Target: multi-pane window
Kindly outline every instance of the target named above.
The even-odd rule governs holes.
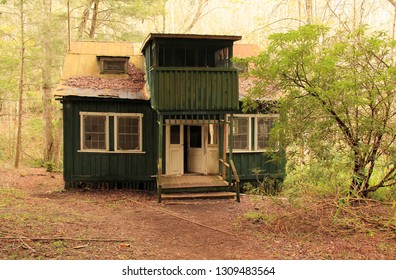
[[[116,116],[117,128],[117,150],[141,150],[141,120],[140,116]]]
[[[250,123],[249,122],[250,118],[248,117],[234,117],[233,124],[233,149],[238,150],[248,150],[250,149],[249,142]]]
[[[82,115],[82,148],[85,150],[107,150],[107,116],[101,115]]]
[[[121,152],[142,152],[142,114],[124,113],[103,113],[81,112],[81,151],[90,152],[88,151]]]
[[[252,115],[234,115],[233,120],[233,139],[232,137],[234,151],[262,151],[266,149],[271,148],[269,140],[270,136],[270,131],[277,116],[273,115]]]
[[[270,147],[269,143],[270,135],[270,131],[273,124],[274,118],[266,117],[257,117],[256,120],[256,131],[257,129],[256,136],[256,149],[259,150],[263,150]]]

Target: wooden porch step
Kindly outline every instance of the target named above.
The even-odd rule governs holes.
[[[225,192],[229,190],[228,186],[228,182],[224,181],[221,177],[217,175],[211,176],[205,176],[201,175],[193,176],[166,176],[162,178],[161,186],[163,194],[178,193],[196,193],[219,192]]]
[[[162,196],[161,196],[163,200],[172,200],[191,199],[234,199],[236,198],[236,194],[232,192],[211,192],[209,193],[182,193],[162,194]]]
[[[162,192],[163,194],[180,193],[207,193],[214,192],[212,193],[219,192],[225,192],[229,190],[228,186],[191,186],[187,187],[171,188],[164,187],[162,188]]]

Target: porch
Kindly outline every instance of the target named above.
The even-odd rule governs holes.
[[[163,199],[214,198],[235,198],[239,203],[239,180],[235,168],[231,167],[232,158],[232,144],[229,145],[229,158],[230,164],[226,162],[227,144],[227,136],[232,137],[232,128],[229,136],[227,132],[232,125],[232,116],[228,122],[225,111],[221,113],[201,112],[185,112],[177,114],[159,113],[159,135],[158,143],[164,143],[158,146],[158,155],[157,190],[159,195],[158,199],[159,203]],[[226,168],[232,168],[232,176],[227,176]]]

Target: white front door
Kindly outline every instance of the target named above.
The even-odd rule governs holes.
[[[205,140],[206,146],[206,167],[204,173],[207,174],[218,174],[219,170],[219,129],[218,125],[214,124],[210,124],[206,126],[205,127],[205,136],[206,142]]]
[[[195,173],[212,174],[217,174],[219,171],[219,162],[218,125],[212,124],[207,125],[193,125],[187,126],[187,131],[188,135],[187,140],[188,141],[187,146],[188,148],[187,153],[188,157],[187,164],[187,172]]]
[[[187,172],[192,173],[204,173],[204,139],[203,126],[199,125],[188,125],[187,128]]]
[[[184,160],[183,152],[184,154],[183,145],[183,125],[167,125],[166,128],[166,174],[171,175],[180,175],[184,173]]]
[[[166,175],[182,175],[185,173],[218,174],[219,170],[219,128],[217,124],[201,125],[179,125],[181,124],[172,125],[168,124],[166,127]],[[186,142],[186,147],[184,147],[184,142]]]

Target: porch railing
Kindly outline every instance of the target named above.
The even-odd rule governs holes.
[[[151,67],[148,78],[150,86],[151,104],[155,110],[162,111],[233,111],[239,109],[238,88],[238,73],[236,69],[232,68],[217,68],[175,67]]]
[[[240,179],[234,163],[231,159],[229,164],[222,159],[219,160],[225,167],[230,168],[231,168],[232,174],[234,178],[235,182],[236,192],[236,198],[237,202],[240,202]],[[225,178],[225,172],[223,172],[223,176],[221,177]]]

